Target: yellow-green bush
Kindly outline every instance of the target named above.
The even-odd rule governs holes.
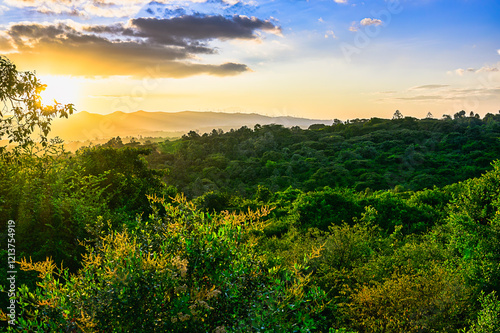
[[[136,227],[119,232],[110,231],[88,247],[83,259],[83,268],[71,276],[66,269],[56,267],[50,260],[36,263],[23,261],[20,269],[37,271],[41,280],[36,290],[20,289],[20,314],[17,329],[40,332],[72,331],[87,332],[164,332],[259,331],[305,332],[318,327],[322,322],[321,312],[325,305],[324,294],[319,288],[308,286],[312,275],[305,273],[306,268],[303,261],[288,269],[273,265],[266,255],[257,251],[255,231],[262,229],[261,217],[269,212],[264,208],[258,211],[236,214],[225,212],[212,216],[199,211],[182,197],[177,197],[173,204],[167,203],[163,199],[149,197],[155,212],[144,220],[138,219]],[[318,250],[305,259],[319,256]]]

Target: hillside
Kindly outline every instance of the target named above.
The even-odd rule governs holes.
[[[284,190],[290,186],[304,190],[318,190],[325,186],[353,188],[358,191],[398,189],[419,190],[436,186],[443,186],[477,176],[490,168],[490,163],[500,156],[500,116],[491,114],[482,119],[458,116],[454,119],[418,119],[409,117],[393,120],[374,118],[367,120],[358,120],[326,126],[316,125],[306,130],[298,128],[287,128],[277,125],[266,125],[240,129],[224,133],[215,132],[205,135],[191,133],[180,140],[160,143],[157,149],[161,152],[147,157],[152,166],[169,170],[167,181],[189,197],[196,197],[208,191],[238,193],[245,196],[253,194],[259,185],[263,185],[274,191]]]
[[[4,235],[16,238],[17,273],[16,280],[23,301],[18,304],[23,321],[15,331],[44,332],[255,332],[401,333],[442,332],[485,333],[500,331],[500,265],[500,162],[491,162],[500,156],[500,115],[489,114],[483,119],[458,115],[453,119],[381,119],[359,120],[305,129],[266,125],[200,134],[190,131],[180,139],[160,142],[125,142],[115,137],[103,145],[84,148],[73,154],[43,155],[23,154],[12,160],[6,153],[0,161],[0,216]],[[6,270],[0,270],[0,280],[7,281]],[[7,308],[7,298],[1,298],[0,308]],[[0,319],[8,317],[0,310]]]
[[[197,131],[201,133],[210,132],[214,128],[226,131],[244,126],[253,127],[257,124],[264,125],[277,124],[289,127],[298,126],[302,128],[306,128],[313,124],[330,124],[332,120],[320,120],[290,117],[272,117],[255,114],[182,111],[184,112],[151,112],[141,111],[126,113],[118,111],[107,115],[96,114],[84,111],[78,112],[66,119],[54,119],[51,137],[59,136],[66,141],[80,141],[108,139],[114,137],[179,137],[190,131]]]

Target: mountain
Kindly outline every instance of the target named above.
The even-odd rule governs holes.
[[[58,136],[67,141],[87,141],[108,139],[116,136],[125,137],[179,137],[193,130],[202,133],[210,132],[214,129],[221,129],[225,131],[246,126],[252,128],[256,125],[278,124],[288,127],[298,126],[302,128],[306,128],[313,124],[331,124],[332,120],[321,120],[291,117],[272,117],[255,114],[186,111],[180,112],[151,112],[141,111],[126,113],[119,111],[106,115],[96,114],[83,111],[74,114],[67,119],[57,119],[53,121],[51,136]]]

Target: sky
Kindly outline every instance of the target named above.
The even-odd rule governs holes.
[[[54,99],[62,103],[73,103],[77,110],[105,114],[116,111],[131,112],[139,110],[177,112],[183,110],[252,113],[274,116],[290,116],[319,119],[391,118],[397,109],[405,116],[424,118],[430,112],[435,119],[464,110],[484,114],[500,112],[500,1],[496,0],[308,0],[34,0],[0,0],[0,52],[16,64],[19,70],[34,71],[47,88],[42,98],[49,104]]]

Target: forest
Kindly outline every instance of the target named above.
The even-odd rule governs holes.
[[[10,141],[10,149],[3,147],[0,152],[0,250],[4,265],[0,270],[0,330],[10,332],[308,332],[350,333],[389,332],[440,332],[483,333],[500,332],[500,160],[500,114],[479,115],[462,111],[437,119],[404,117],[398,111],[393,119],[376,118],[335,121],[330,125],[313,125],[306,129],[273,125],[244,127],[226,132],[216,129],[206,135],[191,131],[179,139],[154,143],[124,142],[117,136],[104,145],[84,147],[73,153],[66,151],[60,139],[49,139],[51,119],[69,116],[75,111],[73,105],[42,106],[38,93],[44,88],[32,72],[19,72],[7,58],[0,57],[1,138]],[[15,264],[6,259],[13,256],[10,244],[15,243]]]

